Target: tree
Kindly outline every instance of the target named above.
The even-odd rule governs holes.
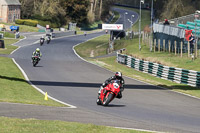
[[[78,24],[79,25],[83,23],[87,23],[87,16],[89,9],[89,4],[90,6],[89,0],[67,0],[69,1],[64,1],[63,4],[64,10],[65,8],[66,15],[69,20]]]

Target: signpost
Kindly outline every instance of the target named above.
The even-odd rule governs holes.
[[[123,24],[102,24],[102,29],[107,30],[123,30]]]
[[[109,47],[108,51],[109,49],[108,53],[109,52],[113,51],[114,47],[114,40],[116,40],[111,38],[113,38],[113,29],[115,31],[119,31],[119,34],[123,29],[123,24],[102,24],[102,29],[105,30],[112,30],[110,33],[109,46]]]

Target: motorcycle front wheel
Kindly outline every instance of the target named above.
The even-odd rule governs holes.
[[[97,105],[101,105],[101,102],[99,98],[96,100]]]
[[[33,67],[35,67],[38,63],[39,62],[34,60],[33,63]]]
[[[103,106],[106,106],[112,101],[114,94],[110,93],[109,92],[108,96],[106,96],[103,102]]]

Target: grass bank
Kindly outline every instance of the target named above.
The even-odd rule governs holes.
[[[1,23],[7,26],[6,30],[11,30],[7,28],[11,26],[19,26],[19,32],[38,32],[38,28],[36,27],[29,26],[25,25],[20,25],[12,23]]]
[[[5,48],[4,49],[0,48],[0,54],[7,54],[7,55],[11,53],[11,52],[17,48],[17,46],[15,46],[11,45],[15,43],[20,40],[16,39],[3,39],[4,41]]]
[[[44,100],[44,96],[31,86],[27,83],[23,76],[21,72],[13,62],[12,59],[5,57],[0,57],[0,63],[1,61],[0,70],[0,85],[1,83],[0,90],[0,101],[3,102],[10,102],[19,103],[34,104],[52,106],[65,106],[61,104],[54,101],[50,99],[48,101]]]
[[[152,76],[148,74],[143,73],[127,67],[123,65],[116,62],[116,57],[100,58],[89,58],[91,57],[89,53],[94,52],[96,56],[103,55],[101,54],[103,53],[98,50],[98,46],[100,46],[104,43],[106,43],[106,40],[102,40],[103,36],[102,37],[94,39],[79,45],[75,47],[75,49],[79,55],[88,60],[91,62],[106,68],[114,72],[117,71],[121,71],[124,75],[149,83],[167,88],[176,91],[181,92],[192,95],[198,97],[200,97],[200,89],[186,85],[182,84],[180,84],[166,80],[161,79],[157,77]],[[192,64],[191,59],[178,57],[173,54],[157,52],[156,53],[150,52],[148,46],[142,44],[142,49],[140,52],[138,49],[138,39],[134,38],[136,39],[130,40],[118,40],[115,45],[115,50],[123,48],[126,48],[126,54],[131,55],[137,58],[148,60],[155,62],[161,63],[165,65],[172,66],[182,66],[181,68],[189,69],[190,68],[197,68],[194,70],[199,70],[198,64],[198,60],[195,61],[197,62]],[[106,51],[106,47],[102,47],[101,51]],[[85,48],[86,46],[88,50],[89,51],[80,50]]]
[[[21,72],[13,62],[11,58],[5,57],[0,57],[0,63],[1,61],[0,70],[0,102],[10,102],[19,103],[34,104],[52,106],[65,106],[65,105],[58,103],[50,99],[47,101],[44,100],[44,95],[43,95],[40,93],[34,88],[27,83],[23,76]],[[10,45],[17,42],[19,40],[17,39],[4,39],[5,43],[5,49],[0,49],[0,54],[8,55],[14,50],[18,47],[16,46]]]
[[[57,132],[62,133],[95,133],[93,132],[98,133],[148,133],[146,132],[130,130],[127,130],[114,128],[103,126],[99,126],[91,124],[82,124],[74,122],[55,121],[42,120],[30,119],[20,119],[12,118],[0,117],[0,126],[1,132],[6,133],[14,133],[18,132],[23,133],[27,132],[36,133],[53,133]]]
[[[83,47],[75,47],[76,50],[78,54],[82,57],[86,58],[90,57],[94,57],[107,54],[106,48],[107,50],[108,46],[109,35],[104,35],[99,37],[95,39],[93,39],[91,40],[86,43],[85,42]]]

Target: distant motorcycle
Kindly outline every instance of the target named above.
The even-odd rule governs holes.
[[[44,38],[40,38],[40,45],[42,46],[44,43],[45,39]]]
[[[102,89],[101,90],[100,96],[97,98],[97,102],[96,100],[97,105],[101,105],[106,106],[117,96],[120,91],[120,89],[121,85],[119,80],[114,80],[110,82],[107,86]]]
[[[50,36],[47,36],[47,44],[49,44],[51,40]]]
[[[39,63],[40,59],[40,57],[38,56],[32,56],[32,60],[33,66],[34,67]]]

